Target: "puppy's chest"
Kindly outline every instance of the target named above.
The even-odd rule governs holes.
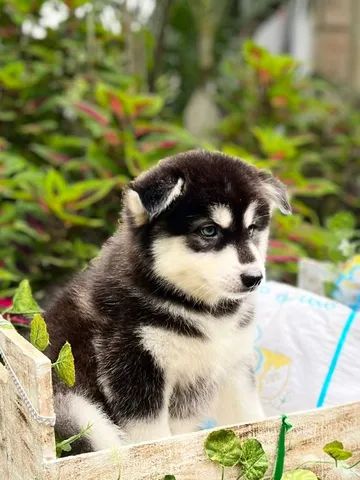
[[[251,325],[241,329],[236,322],[220,322],[210,323],[204,330],[204,337],[190,337],[157,327],[145,326],[141,328],[141,334],[143,347],[150,352],[156,362],[163,370],[170,385],[189,385],[201,380],[215,384],[240,363],[242,358],[246,357],[252,352],[253,344],[253,329]]]

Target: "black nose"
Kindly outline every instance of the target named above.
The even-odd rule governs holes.
[[[262,278],[263,278],[261,274],[256,275],[252,275],[242,274],[241,277],[242,282],[245,287],[249,289],[257,287],[261,282]]]

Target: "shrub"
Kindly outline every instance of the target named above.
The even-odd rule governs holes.
[[[234,53],[222,62],[218,78],[218,103],[224,117],[217,131],[218,140],[223,151],[245,158],[257,166],[270,169],[288,186],[294,211],[293,217],[276,216],[275,225],[276,238],[272,241],[269,258],[272,264],[272,274],[281,278],[293,279],[292,273],[296,272],[297,259],[302,256],[308,256],[322,260],[340,261],[353,254],[359,246],[355,230],[360,206],[358,180],[360,176],[359,152],[360,114],[338,90],[324,81],[302,75],[295,60],[287,55],[275,55],[247,40],[240,55]]]
[[[39,40],[21,33],[24,20],[29,18],[36,23],[41,2],[12,2],[4,11],[0,26],[4,41],[0,46],[0,86],[2,90],[0,120],[0,162],[2,178],[0,182],[0,296],[11,294],[17,282],[24,276],[29,277],[36,292],[48,285],[60,282],[63,276],[85,265],[88,260],[96,254],[98,246],[115,228],[121,205],[121,188],[131,178],[163,156],[187,149],[194,145],[193,139],[174,123],[162,121],[163,100],[159,96],[140,93],[137,79],[124,73],[122,50],[123,38],[105,30],[95,16],[91,39],[85,18],[75,16],[75,7],[68,10],[68,17],[54,30],[48,29],[45,38]]]

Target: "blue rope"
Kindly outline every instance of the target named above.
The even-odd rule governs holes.
[[[344,346],[350,329],[353,323],[360,308],[360,295],[357,300],[353,306],[352,310],[346,321],[342,331],[338,342],[326,376],[316,405],[318,407],[322,407],[329,389],[330,384],[333,376],[340,356]]]

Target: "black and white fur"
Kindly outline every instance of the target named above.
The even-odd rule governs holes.
[[[80,445],[79,451],[96,450],[129,442],[143,441],[196,430],[205,417],[215,418],[220,425],[263,418],[263,412],[256,390],[253,371],[254,305],[254,290],[265,275],[265,262],[271,212],[277,206],[285,214],[291,213],[284,186],[269,174],[223,154],[200,151],[190,151],[164,160],[132,182],[125,193],[122,222],[115,234],[106,242],[97,258],[72,281],[48,310],[46,316],[52,342],[50,356],[56,358],[61,345],[67,340],[71,343],[75,359],[77,380],[74,389],[68,390],[55,383],[56,398],[57,430],[61,436],[71,435],[90,422],[93,426],[87,440]]]

